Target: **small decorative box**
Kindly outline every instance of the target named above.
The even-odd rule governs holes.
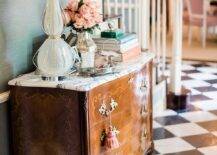
[[[116,38],[116,39],[124,35],[123,31],[119,29],[115,29],[117,30],[109,30],[101,32],[101,37],[104,38]]]

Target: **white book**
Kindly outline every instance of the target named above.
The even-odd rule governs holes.
[[[118,45],[112,44],[96,44],[98,49],[98,50],[113,51],[121,53],[123,53],[134,47],[138,46],[139,44],[138,39],[134,39],[130,41],[123,44]]]

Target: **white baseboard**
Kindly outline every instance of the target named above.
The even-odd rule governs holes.
[[[9,97],[9,93],[11,92],[8,91],[6,92],[0,93],[0,104],[5,102],[8,101]]]

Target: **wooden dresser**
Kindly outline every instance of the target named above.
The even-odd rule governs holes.
[[[90,79],[86,78],[81,79],[80,83],[74,83],[70,81],[53,84],[56,82],[47,82],[41,81],[32,74],[22,76],[9,82],[11,88],[10,101],[10,111],[11,119],[10,123],[11,129],[11,146],[12,154],[21,155],[81,155],[85,154],[92,155],[142,155],[150,153],[153,149],[152,132],[152,98],[151,89],[152,61],[153,55],[149,54],[144,54],[144,59],[140,58],[131,63],[131,68],[121,69],[120,73],[116,75],[109,75]],[[104,147],[101,140],[102,133],[108,126],[109,120],[120,131],[117,137],[120,145],[119,148],[109,150]],[[108,105],[112,99],[117,102],[118,106],[113,111],[110,119],[106,116],[102,115],[99,110],[103,103]],[[133,69],[133,62],[135,65],[135,69]]]

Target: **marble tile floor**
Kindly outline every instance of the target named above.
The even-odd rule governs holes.
[[[208,64],[196,62],[184,62],[182,70],[182,85],[190,89],[192,92],[191,100],[186,109],[178,111],[169,110],[169,109],[161,113],[155,114],[153,124],[154,129],[153,130],[154,135],[153,137],[155,146],[155,150],[153,154],[170,155],[217,155],[217,63]]]

